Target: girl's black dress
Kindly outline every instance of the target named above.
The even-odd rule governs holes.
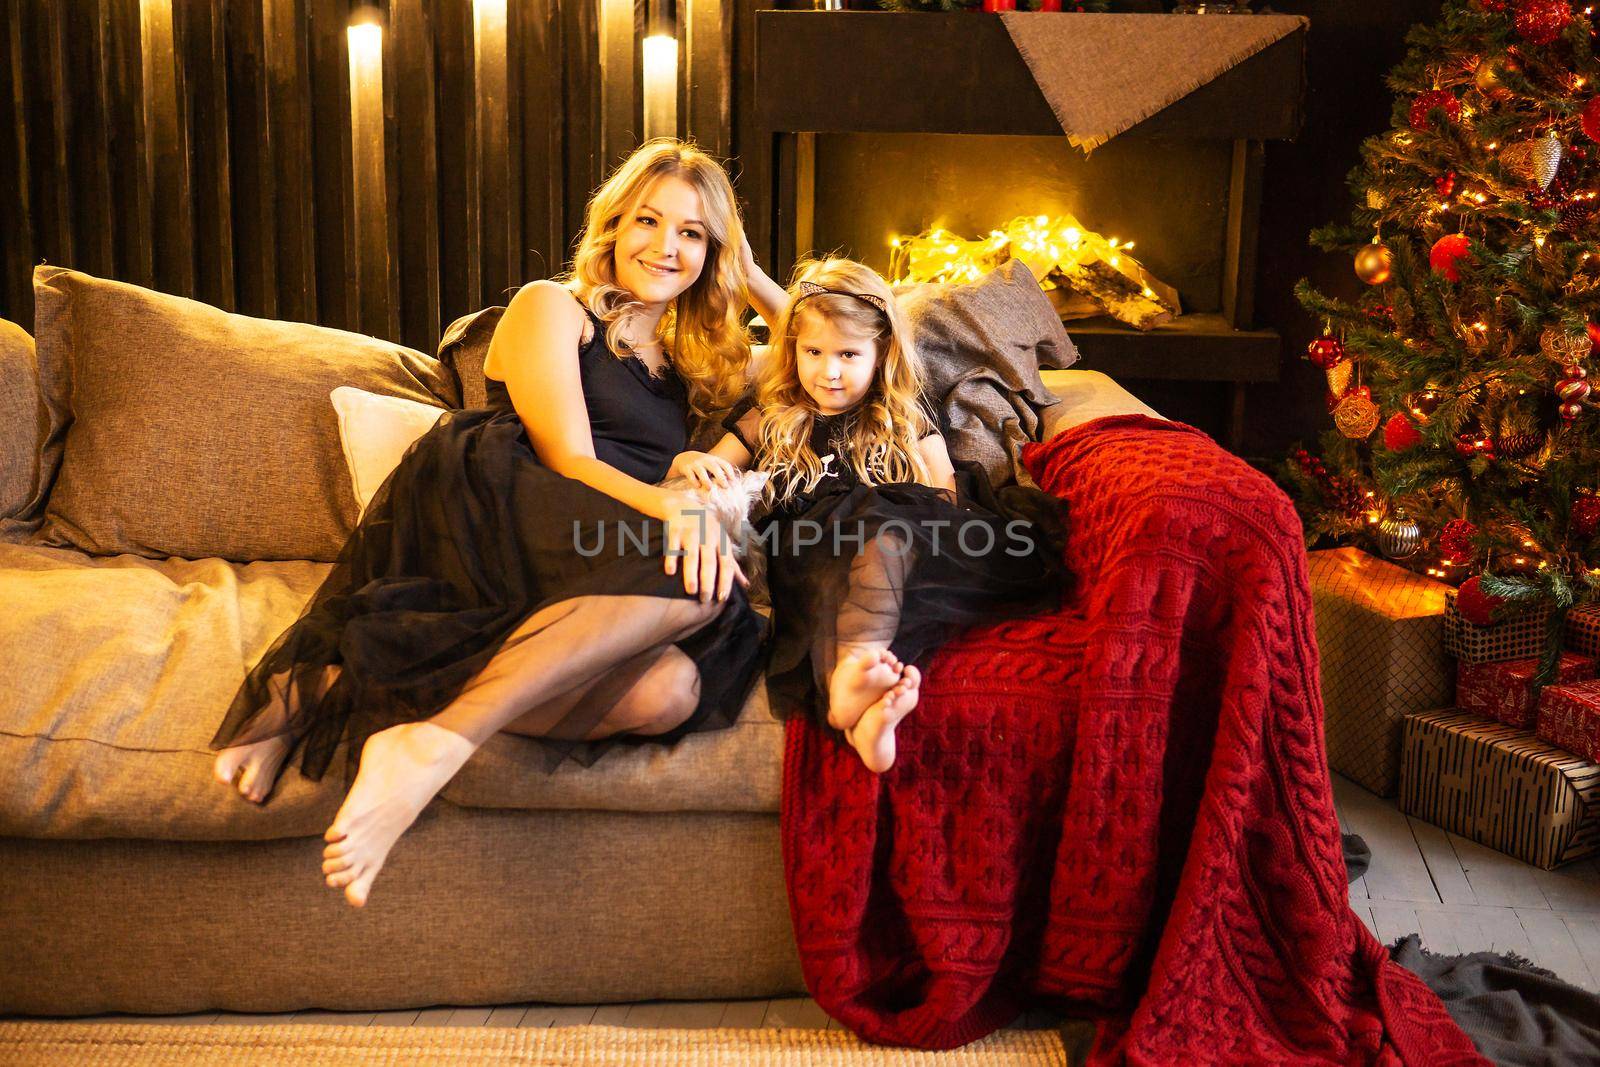
[[[889,642],[890,651],[906,663],[916,663],[968,627],[1060,608],[1069,581],[1064,563],[1065,521],[1062,502],[1035,488],[1013,485],[995,489],[979,464],[956,462],[956,496],[916,482],[864,485],[843,458],[837,443],[850,415],[815,416],[810,445],[825,465],[820,484],[773,507],[753,524],[766,552],[773,628],[766,664],[768,694],[773,712],[781,718],[808,713],[825,722],[827,682],[833,667],[836,642]],[[722,425],[756,456],[754,405],[748,399],[731,412]]]
[[[365,738],[392,725],[429,717],[457,698],[530,615],[577,596],[604,595],[686,598],[681,575],[665,575],[663,524],[541,464],[502,382],[488,381],[488,407],[449,412],[413,446],[376,494],[331,572],[297,621],[283,633],[245,679],[212,743],[214,749],[289,733],[296,741],[301,772],[320,779],[341,743],[348,744],[346,774],[354,773]],[[565,691],[573,707],[542,706],[552,717],[549,736],[540,739],[548,770],[569,757],[588,765],[616,743],[671,743],[691,732],[724,728],[735,722],[758,674],[765,624],[737,585],[721,613],[677,646],[700,668],[700,697],[692,716],[668,733],[582,741],[636,678],[620,670],[600,670]],[[603,323],[590,312],[594,336],[579,349],[581,380],[597,457],[644,482],[659,483],[686,442],[689,410],[685,385],[670,368],[657,378],[635,357],[619,358],[608,349]],[[583,633],[556,610],[546,628],[574,649],[607,640],[608,632]]]

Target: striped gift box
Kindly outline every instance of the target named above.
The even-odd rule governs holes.
[[[1600,766],[1543,742],[1528,732],[1452,708],[1408,716],[1404,728],[1399,807],[1403,811],[1546,870],[1600,851]]]

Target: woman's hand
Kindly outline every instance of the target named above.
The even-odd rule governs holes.
[[[775,328],[783,314],[787,303],[787,293],[763,271],[755,259],[747,234],[741,238],[740,261],[746,280],[746,300],[770,329]]]
[[[740,472],[730,461],[709,453],[696,451],[685,451],[677,455],[669,468],[668,477],[683,477],[689,479],[696,487],[709,490],[715,486],[730,487],[737,483]]]
[[[666,549],[665,570],[668,575],[676,574],[680,556],[684,560],[683,577],[685,591],[707,604],[713,597],[719,601],[726,600],[735,581],[747,588],[748,581],[733,554],[732,543],[706,504],[692,493],[676,494],[666,517]]]

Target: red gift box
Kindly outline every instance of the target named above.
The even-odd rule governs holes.
[[[1546,687],[1540,699],[1535,732],[1540,739],[1592,762],[1600,762],[1600,679]]]
[[[1533,728],[1537,715],[1535,695],[1531,682],[1539,667],[1538,657],[1486,663],[1462,663],[1458,665],[1457,704],[1460,708],[1487,716],[1505,724],[1521,728]],[[1590,680],[1596,677],[1595,659],[1563,651],[1557,671],[1556,683],[1561,684]]]

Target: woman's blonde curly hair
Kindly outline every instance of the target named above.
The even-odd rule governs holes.
[[[670,175],[688,183],[699,195],[708,243],[705,263],[698,279],[674,301],[662,318],[658,335],[687,386],[690,404],[697,416],[706,417],[731,405],[745,385],[750,357],[749,337],[740,322],[747,286],[740,256],[744,233],[731,184],[721,164],[693,144],[662,137],[641,145],[614,171],[591,198],[571,270],[558,280],[606,324],[606,339],[612,351],[626,356],[620,325],[628,311],[641,306],[631,293],[617,284],[614,255],[618,228],[625,215],[636,209],[659,180]]]
[[[846,258],[830,258],[801,264],[797,269],[785,313],[772,330],[773,346],[756,391],[761,417],[757,439],[759,468],[769,473],[768,498],[778,503],[814,488],[823,476],[823,463],[810,444],[818,409],[798,378],[797,344],[800,325],[810,316],[821,316],[846,332],[871,338],[878,349],[873,381],[861,403],[843,415],[841,457],[864,484],[881,484],[927,479],[928,471],[917,444],[932,428],[920,402],[921,384],[912,332],[886,281],[870,267]],[[836,292],[802,293],[802,282]],[[874,296],[883,306],[858,298],[848,293]]]

